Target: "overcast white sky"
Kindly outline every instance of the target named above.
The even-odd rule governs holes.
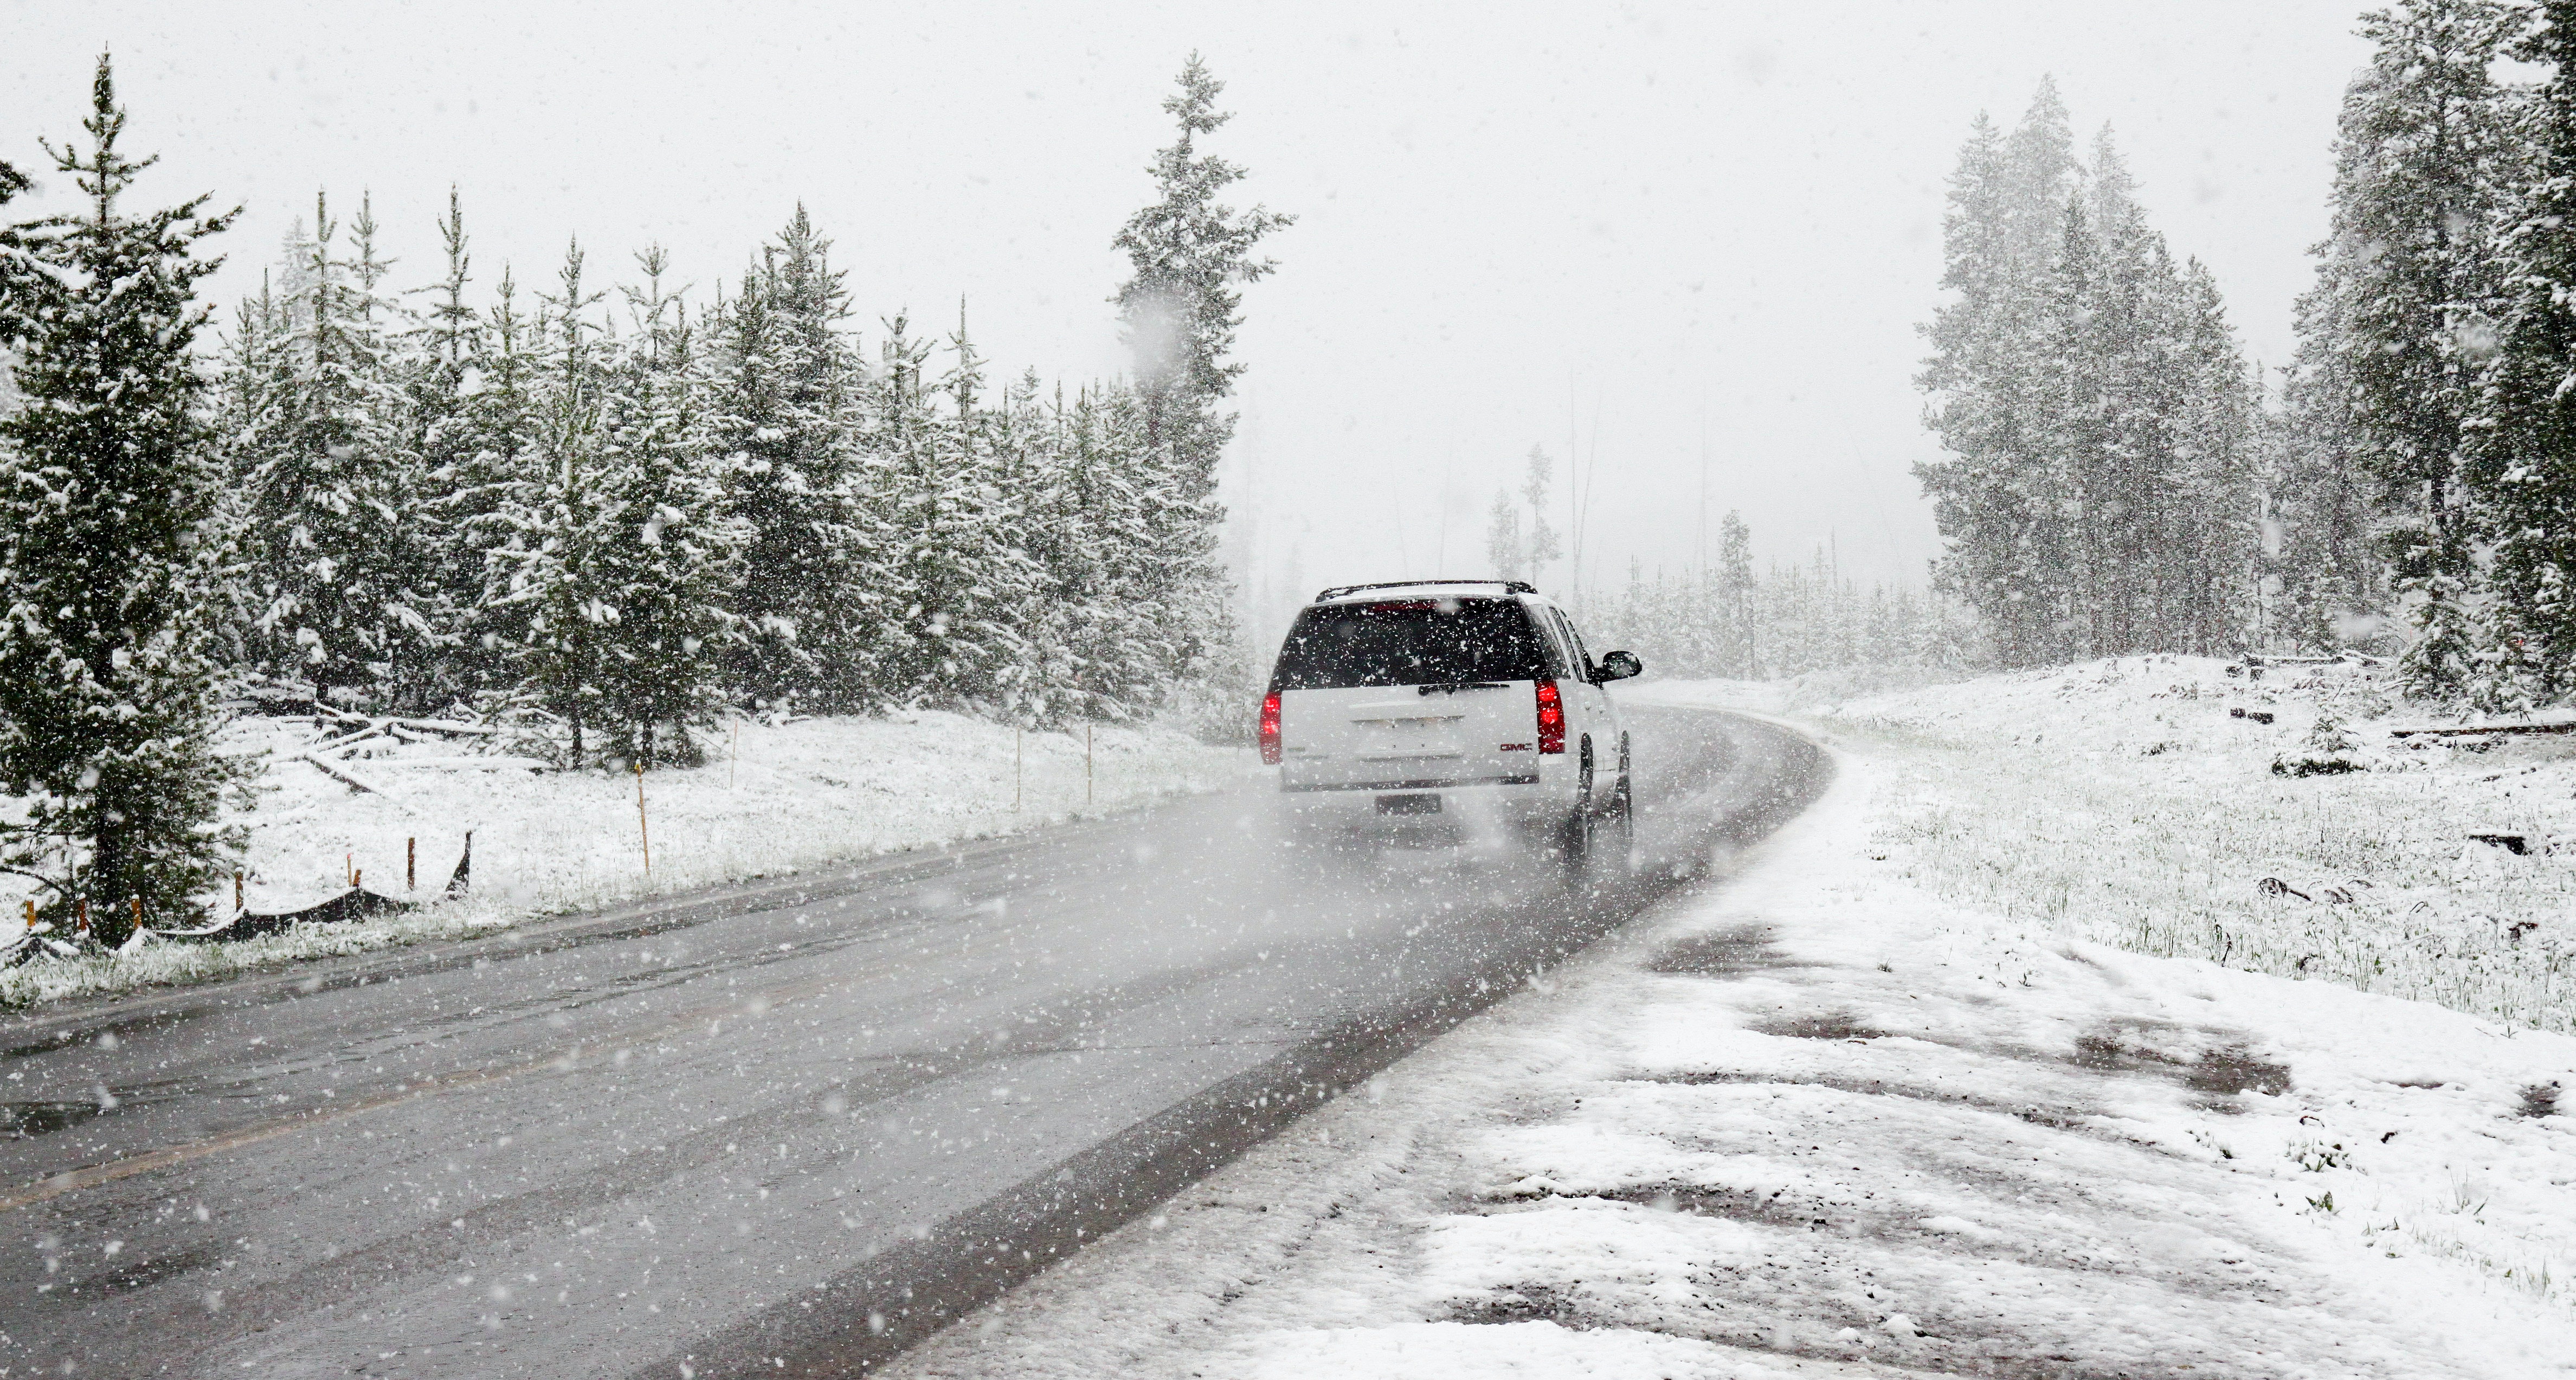
[[[33,163],[36,137],[75,134],[94,53],[113,46],[135,146],[165,156],[147,190],[169,199],[203,189],[247,206],[218,293],[244,291],[318,187],[347,208],[369,190],[408,283],[435,271],[434,219],[452,182],[463,189],[480,277],[546,275],[576,233],[604,268],[659,240],[703,297],[803,200],[836,241],[867,324],[903,308],[944,330],[967,297],[978,342],[1000,367],[1075,379],[1118,373],[1110,235],[1150,189],[1142,166],[1168,133],[1157,104],[1192,47],[1229,83],[1222,151],[1254,170],[1243,197],[1301,217],[1273,246],[1282,271],[1250,292],[1236,509],[1253,515],[1263,585],[1284,594],[1328,582],[1482,571],[1483,510],[1534,442],[1598,465],[1586,575],[1690,562],[1698,540],[1704,431],[1711,513],[1741,509],[1765,557],[1798,561],[1828,542],[1860,577],[1917,580],[1938,544],[1908,467],[1931,452],[1911,379],[1937,286],[1942,183],[1976,111],[2015,120],[2043,73],[2054,73],[2084,135],[2111,122],[2169,239],[2212,264],[2251,355],[2281,362],[2323,210],[2339,90],[2363,57],[2352,3],[1535,4],[1169,5],[130,4],[0,0],[0,157]]]

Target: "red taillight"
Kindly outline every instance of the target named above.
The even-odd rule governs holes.
[[[1275,692],[1267,695],[1262,704],[1259,725],[1259,744],[1262,762],[1266,765],[1276,765],[1282,761],[1281,732],[1281,695]]]
[[[1542,754],[1560,754],[1564,751],[1565,721],[1560,692],[1553,679],[1538,679],[1535,684],[1538,749]]]

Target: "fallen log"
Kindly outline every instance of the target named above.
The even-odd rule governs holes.
[[[489,726],[437,720],[395,719],[386,721],[391,724],[416,731],[432,732],[455,736],[471,736],[486,737],[498,735],[499,730]]]
[[[362,792],[389,795],[377,786],[325,760],[313,753],[307,752],[290,759],[307,762],[328,776]]]
[[[430,757],[389,757],[374,759],[370,765],[381,768],[439,767],[474,768],[495,770],[507,768],[534,771],[544,771],[551,765],[541,760],[529,757],[494,754]]]
[[[2393,728],[2388,730],[2392,737],[2460,737],[2499,734],[2545,734],[2576,733],[2576,720],[2532,722],[2470,726],[2448,726]]]

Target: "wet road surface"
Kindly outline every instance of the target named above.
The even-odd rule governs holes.
[[[0,1373],[117,1376],[703,1377],[855,1374],[1162,1199],[1484,1006],[1792,815],[1822,789],[1829,767],[1787,730],[1715,712],[1634,709],[1639,870],[1634,880],[1582,902],[1537,858],[1418,852],[1362,859],[1282,846],[1266,824],[1267,795],[1251,787],[1110,821],[534,926],[485,940],[318,963],[255,979],[31,1014],[0,1023]]]

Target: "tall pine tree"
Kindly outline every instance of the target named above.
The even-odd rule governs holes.
[[[868,378],[855,341],[841,326],[851,313],[843,273],[829,265],[829,244],[801,207],[714,322],[706,436],[727,464],[729,513],[749,534],[733,605],[742,631],[733,653],[736,689],[761,705],[838,709],[869,707],[902,698],[878,673],[882,614],[908,607],[883,577],[881,516],[867,501],[872,486],[863,430]]]
[[[413,511],[423,486],[395,353],[395,305],[378,290],[386,267],[373,255],[372,220],[362,210],[354,260],[334,255],[337,226],[318,197],[315,229],[286,307],[291,326],[263,394],[264,407],[239,446],[251,495],[253,550],[259,555],[257,625],[268,669],[312,681],[317,697],[358,705],[402,705],[419,700],[431,681],[426,665],[434,639]]]
[[[1216,501],[1217,465],[1235,427],[1236,414],[1223,409],[1246,365],[1231,358],[1242,316],[1240,286],[1274,273],[1277,264],[1257,253],[1260,243],[1295,220],[1258,206],[1239,212],[1219,200],[1246,170],[1198,147],[1232,117],[1215,104],[1224,89],[1193,52],[1163,108],[1180,125],[1177,142],[1159,151],[1151,166],[1157,199],[1131,216],[1113,242],[1128,255],[1132,275],[1114,295],[1135,365],[1133,400],[1150,481],[1142,487],[1162,578],[1151,594],[1181,637],[1180,665],[1198,666],[1232,638],[1221,571],[1216,566],[1216,532],[1224,514]]]
[[[600,435],[604,538],[595,549],[596,581],[603,607],[597,714],[610,752],[645,766],[694,764],[702,754],[688,729],[712,722],[721,705],[721,650],[734,631],[733,616],[725,606],[744,532],[724,515],[723,476],[703,436],[694,334],[681,302],[663,286],[668,257],[657,247],[637,256],[646,283],[625,292],[635,328],[605,376]]]
[[[2567,383],[2576,370],[2576,0],[2544,0],[2539,28],[2517,48],[2520,56],[2551,69],[2537,93],[2527,132],[2536,145],[2535,184],[2504,237],[2505,272],[2499,354],[2487,373],[2465,474],[2482,501],[2493,538],[2491,624],[2496,668],[2471,687],[2490,703],[2558,699],[2576,690],[2576,393]]]
[[[2479,677],[2473,524],[2459,474],[2482,373],[2494,351],[2491,314],[2500,310],[2496,229],[2526,160],[2518,96],[2495,81],[2493,67],[2529,22],[2527,9],[2501,0],[2412,0],[2367,16],[2361,32],[2375,44],[2373,59],[2346,91],[2338,128],[2331,233],[2316,249],[2319,281],[2302,302],[2301,405],[2315,420],[2321,460],[2354,465],[2376,491],[2397,586],[2418,634],[2402,658],[2405,682],[2419,694],[2455,692]],[[2340,546],[2349,540],[2331,525],[2315,537]],[[2329,525],[2348,520],[2329,509]]]
[[[206,587],[217,481],[193,344],[211,312],[194,301],[195,284],[219,262],[199,255],[197,243],[227,226],[230,214],[207,214],[205,197],[138,216],[122,204],[150,160],[127,158],[109,59],[102,55],[93,81],[88,150],[51,150],[57,168],[80,188],[85,209],[17,226],[0,268],[0,335],[20,354],[15,376],[25,404],[0,419],[0,787],[27,800],[25,821],[0,837],[0,864],[39,880],[47,914],[59,922],[84,902],[101,941],[121,942],[137,910],[160,925],[194,919],[229,853],[216,816],[230,770],[211,748],[218,717],[212,649],[216,608]]]

